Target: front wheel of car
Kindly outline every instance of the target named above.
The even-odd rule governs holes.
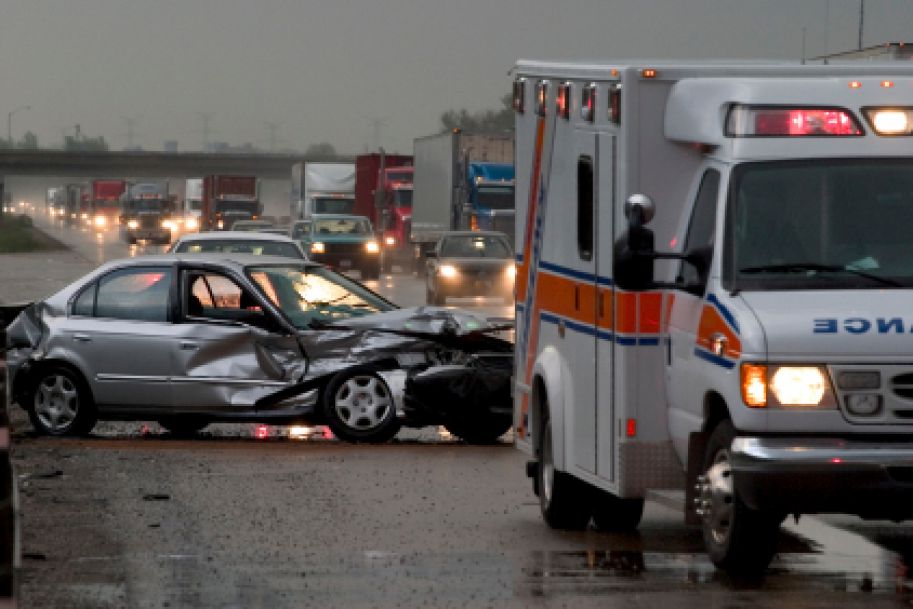
[[[540,508],[543,518],[549,526],[556,529],[581,530],[586,528],[591,518],[593,511],[592,501],[593,489],[586,483],[566,473],[556,469],[555,464],[552,428],[550,420],[546,418],[543,423],[539,444],[539,466],[537,470],[537,487],[539,491]]]
[[[371,367],[356,367],[339,373],[331,379],[323,393],[324,414],[331,430],[338,438],[349,442],[382,443],[388,441],[396,435],[400,426],[392,393],[385,381]]]
[[[512,427],[512,415],[486,414],[477,418],[463,418],[445,423],[445,427],[448,432],[469,444],[484,445],[493,444]]]
[[[30,395],[28,415],[34,428],[41,434],[55,436],[88,434],[96,423],[97,415],[89,388],[79,374],[65,367],[59,366],[44,369],[38,372]]]

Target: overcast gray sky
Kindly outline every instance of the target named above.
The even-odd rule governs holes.
[[[14,137],[33,129],[43,145],[60,143],[64,131],[79,123],[84,134],[105,136],[115,149],[126,145],[126,118],[136,118],[137,144],[160,150],[163,140],[176,139],[183,150],[199,148],[202,137],[202,112],[213,112],[210,139],[267,146],[269,134],[266,122],[279,123],[280,146],[303,148],[312,142],[329,141],[341,151],[358,152],[375,142],[371,119],[382,119],[381,142],[388,150],[411,151],[412,138],[436,131],[440,113],[450,108],[493,109],[511,84],[507,72],[517,58],[715,57],[799,59],[804,26],[809,56],[856,47],[859,0],[137,0],[0,0],[0,117],[22,105],[32,106],[13,117]],[[913,0],[867,0],[864,45],[913,39]]]

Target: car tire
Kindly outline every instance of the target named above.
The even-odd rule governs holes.
[[[127,239],[127,243],[130,245],[134,245],[138,242],[137,241],[135,237],[128,236]]]
[[[781,521],[780,515],[754,510],[743,503],[734,485],[734,477],[731,467],[731,445],[735,435],[734,427],[729,420],[723,420],[716,427],[709,438],[705,454],[701,479],[698,483],[697,498],[703,511],[701,526],[705,547],[712,562],[720,569],[735,574],[756,575],[764,572],[775,554],[779,528]]]
[[[383,443],[393,438],[399,430],[400,424],[397,418],[395,402],[390,389],[374,368],[367,366],[356,366],[335,375],[324,389],[322,399],[325,417],[328,425],[336,437],[342,440],[355,443]]]
[[[97,422],[97,411],[88,386],[80,374],[67,367],[58,365],[39,369],[36,373],[26,401],[30,420],[36,431],[42,435],[59,436],[88,434]]]
[[[603,531],[630,532],[636,530],[642,518],[644,506],[644,498],[620,498],[613,494],[606,491],[598,491],[594,503],[593,518],[596,528]]]
[[[461,419],[448,422],[444,425],[448,432],[469,444],[480,445],[492,445],[512,427],[512,415],[503,415],[487,414],[477,419]]]
[[[555,469],[552,439],[552,425],[547,417],[543,424],[539,440],[539,465],[536,472],[539,495],[540,508],[543,518],[549,526],[556,529],[577,530],[584,530],[589,523],[593,510],[592,502],[594,490],[586,483]]]
[[[393,265],[393,261],[392,256],[388,255],[382,254],[381,261],[381,272],[387,274],[392,273]]]
[[[182,417],[173,417],[163,418],[158,420],[159,425],[175,437],[192,437],[209,425],[209,421],[201,418],[190,416],[184,416]]]

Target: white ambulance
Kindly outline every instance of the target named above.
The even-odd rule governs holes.
[[[718,567],[733,571],[762,571],[774,555],[777,529],[787,514],[835,512],[898,520],[913,517],[913,67],[898,63],[829,65],[755,64],[558,63],[522,61],[515,67],[517,267],[515,425],[517,446],[533,456],[528,466],[545,520],[555,528],[636,528],[650,489],[685,489],[687,521],[701,524],[708,553]]]

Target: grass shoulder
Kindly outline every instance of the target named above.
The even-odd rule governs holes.
[[[0,253],[14,253],[46,251],[66,249],[65,245],[35,228],[32,224],[31,218],[27,216],[18,216],[2,215],[0,219]]]

